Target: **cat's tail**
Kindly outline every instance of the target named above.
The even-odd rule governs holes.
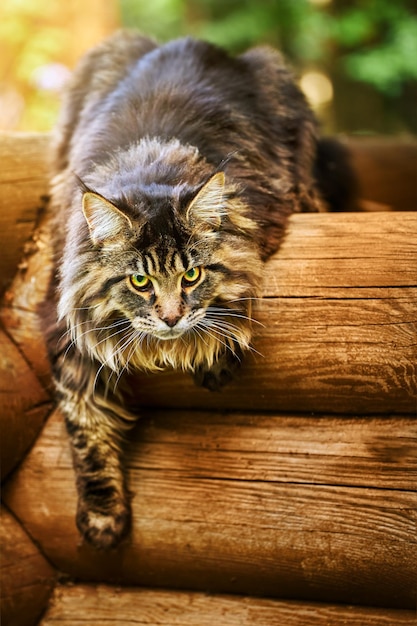
[[[358,203],[358,180],[351,162],[351,156],[347,147],[335,138],[327,137],[319,139],[317,145],[316,158],[314,166],[314,174],[320,194],[328,207],[328,210],[333,212],[354,211],[360,210]]]

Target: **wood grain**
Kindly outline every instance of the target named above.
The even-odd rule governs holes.
[[[297,416],[215,412],[173,411],[156,411],[152,410],[140,421],[130,437],[133,453],[130,461],[133,467],[144,470],[166,470],[181,478],[210,478],[307,484],[406,490],[413,491],[417,485],[417,420],[412,417],[373,417]]]
[[[36,375],[46,388],[50,385],[50,366],[40,324],[39,305],[45,300],[51,275],[52,259],[52,246],[51,223],[48,214],[44,214],[40,220],[40,224],[31,238],[31,245],[27,246],[25,255],[10,287],[6,292],[3,299],[3,305],[0,311],[0,318],[5,328],[28,362]]]
[[[345,424],[343,419],[334,417],[321,420],[278,416],[250,416],[236,415],[217,417],[210,414],[156,416],[142,424],[133,436],[128,458],[129,485],[133,493],[134,529],[127,543],[109,555],[97,553],[87,545],[80,545],[74,522],[76,499],[68,442],[58,413],[49,422],[22,467],[5,488],[4,499],[57,568],[83,580],[257,595],[274,597],[404,608],[414,607],[417,554],[415,527],[417,512],[417,495],[412,486],[416,476],[416,431],[413,419],[360,421],[357,430],[353,420]]]
[[[51,404],[48,396],[31,369],[9,337],[0,328],[0,423],[1,435],[0,439],[1,473],[2,480],[17,466],[35,440],[45,420],[51,409]]]
[[[41,197],[48,193],[48,150],[50,139],[49,135],[36,133],[8,133],[0,132],[0,289],[1,294],[13,277],[23,254],[24,245],[30,237],[39,213],[39,209],[44,203]]]
[[[40,616],[45,610],[47,602],[55,583],[56,576],[54,570],[42,555],[34,544],[11,514],[2,505],[1,510],[0,541],[1,561],[0,575],[1,581],[1,621],[4,626],[35,626]]]
[[[258,354],[247,355],[237,380],[217,394],[198,389],[187,374],[170,372],[153,375],[140,374],[133,376],[130,384],[138,400],[138,406],[145,406],[226,409],[319,412],[333,412],[343,414],[408,413],[415,416],[417,397],[417,289],[409,289],[396,298],[354,298],[275,298],[262,301],[256,317],[264,325],[257,332],[253,344]]]
[[[56,588],[50,607],[38,626],[59,626],[67,624],[71,626],[127,626],[139,624],[146,626],[327,626],[401,626],[415,625],[415,614],[411,611],[404,611],[381,609],[277,601],[247,597],[240,598],[229,596],[209,595],[196,593],[126,588],[122,589],[106,586],[76,585]]]

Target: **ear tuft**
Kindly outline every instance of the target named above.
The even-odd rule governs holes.
[[[99,244],[103,243],[107,240],[111,240],[116,238],[125,227],[133,227],[130,219],[111,203],[99,195],[92,192],[87,192],[83,194],[82,203],[82,207],[83,213],[89,228],[91,238],[94,244]]]
[[[220,227],[222,217],[226,212],[224,199],[225,177],[224,172],[218,172],[212,176],[206,184],[199,191],[188,207],[186,216],[188,220],[194,223],[202,222],[214,228]]]

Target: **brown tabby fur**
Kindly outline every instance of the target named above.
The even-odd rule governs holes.
[[[278,52],[262,47],[235,58],[207,43],[184,39],[158,47],[153,41],[131,32],[119,32],[87,55],[81,62],[68,89],[56,133],[52,206],[56,221],[57,279],[55,319],[47,332],[57,394],[71,440],[79,497],[77,524],[82,535],[97,548],[114,547],[129,530],[130,510],[122,467],[122,436],[135,418],[124,409],[118,383],[124,372],[133,368],[158,369],[170,367],[191,371],[197,382],[214,391],[230,379],[251,339],[252,302],[261,294],[262,263],[276,251],[283,236],[287,218],[292,212],[320,210],[320,201],[311,176],[316,147],[315,121]]]

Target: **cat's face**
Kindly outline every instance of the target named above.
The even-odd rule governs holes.
[[[260,283],[258,251],[247,239],[245,229],[250,229],[249,221],[237,211],[233,221],[233,209],[227,206],[224,188],[225,182],[223,173],[217,173],[186,205],[166,199],[151,216],[144,210],[135,218],[95,193],[87,191],[83,197],[83,210],[93,248],[88,254],[88,270],[79,281],[73,300],[72,331],[79,345],[87,348],[94,356],[114,369],[125,367],[127,362],[139,367],[153,368],[168,365],[191,370],[203,361],[213,362],[222,348],[232,349],[236,343],[242,348],[247,347],[250,337],[250,313],[252,300],[257,294]],[[68,299],[63,292],[60,307],[68,309]]]
[[[142,273],[132,274],[127,277],[127,285],[133,292],[137,304],[135,308],[138,314],[132,319],[132,326],[137,330],[148,334],[160,340],[176,339],[185,333],[204,325],[203,321],[208,307],[211,301],[215,301],[215,291],[212,279],[203,265],[197,265],[198,261],[191,261],[185,265],[178,252],[173,251],[169,265],[163,273],[156,268],[151,274],[145,273],[145,269],[141,270]],[[143,263],[138,264],[144,267]]]

